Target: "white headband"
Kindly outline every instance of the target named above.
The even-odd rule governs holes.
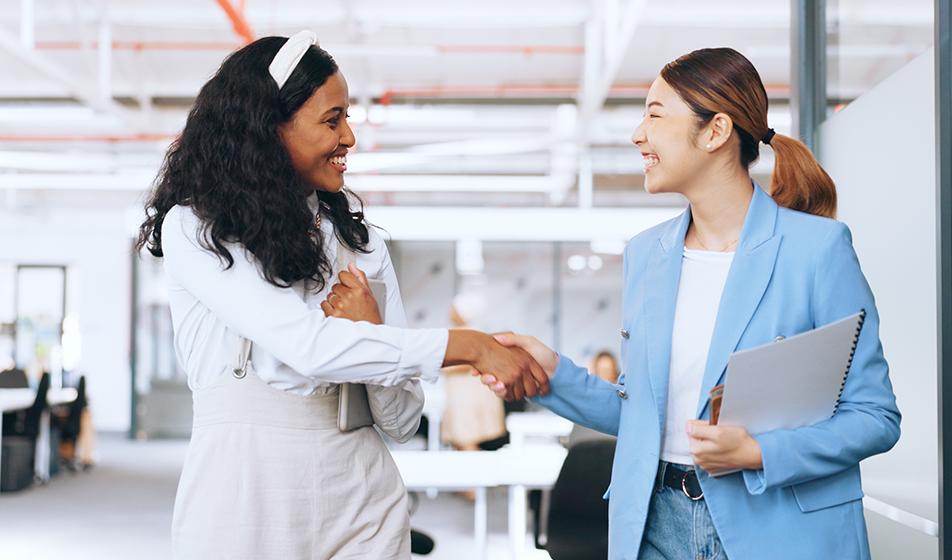
[[[313,31],[305,30],[292,35],[279,50],[269,66],[269,72],[276,83],[279,90],[284,86],[289,77],[311,45],[317,45],[317,36]]]

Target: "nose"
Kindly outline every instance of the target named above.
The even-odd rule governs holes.
[[[633,133],[631,139],[632,143],[637,146],[640,146],[641,144],[646,142],[646,139],[644,131],[645,127],[645,119],[643,119],[636,128]]]
[[[340,145],[350,148],[354,147],[356,143],[356,138],[352,128],[345,118],[342,122],[341,133],[339,140]]]

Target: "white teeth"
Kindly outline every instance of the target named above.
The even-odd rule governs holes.
[[[340,165],[346,165],[347,161],[347,160],[346,156],[339,156],[341,157],[336,157],[330,158],[330,162],[333,164]]]
[[[659,163],[659,159],[655,156],[651,155],[645,155],[644,158],[644,164],[646,168],[653,167]]]

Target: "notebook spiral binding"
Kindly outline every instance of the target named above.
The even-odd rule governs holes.
[[[852,344],[846,368],[843,374],[843,378],[834,409],[833,413],[836,414],[840,404],[840,400],[844,391],[847,379],[854,357],[862,329],[865,321],[866,315],[865,309],[862,309],[860,314]]]

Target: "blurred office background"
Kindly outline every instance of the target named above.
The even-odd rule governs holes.
[[[190,427],[191,397],[175,357],[161,260],[131,250],[144,199],[168,145],[181,128],[196,93],[229,52],[258,37],[314,29],[349,81],[358,146],[349,159],[348,185],[366,200],[368,218],[386,232],[412,326],[449,326],[454,300],[477,329],[529,332],[582,364],[619,346],[622,247],[631,236],[682,211],[683,198],[645,194],[641,158],[630,142],[650,84],[665,63],[697,47],[732,46],[751,58],[768,88],[771,127],[809,142],[838,185],[841,210],[880,306],[883,341],[903,416],[903,438],[893,451],[864,463],[866,510],[874,558],[939,559],[939,351],[947,337],[938,310],[949,288],[938,281],[939,264],[952,248],[940,244],[939,184],[948,189],[949,172],[937,164],[936,137],[949,138],[937,108],[945,107],[936,75],[951,56],[933,41],[949,0],[608,0],[516,1],[348,0],[5,0],[0,17],[0,370],[22,369],[26,385],[8,387],[7,422],[26,419],[44,372],[49,374],[50,396],[36,411],[32,485],[0,495],[0,558],[167,558],[172,499]],[[539,450],[536,480],[440,482],[437,463],[413,452],[453,448],[439,434],[446,392],[440,384],[428,387],[427,426],[413,443],[401,448],[415,483],[413,525],[436,540],[431,558],[558,558],[564,539],[552,490],[560,471],[569,487],[597,486],[605,463],[584,466],[594,481],[568,473],[565,445],[571,426],[538,410],[509,407],[507,436],[477,452],[481,460],[502,461],[525,445]],[[74,436],[80,399],[89,405],[83,426],[95,431],[92,454],[64,463],[57,444]],[[773,158],[766,147],[751,173],[768,186]],[[5,436],[4,468],[24,452]]]

